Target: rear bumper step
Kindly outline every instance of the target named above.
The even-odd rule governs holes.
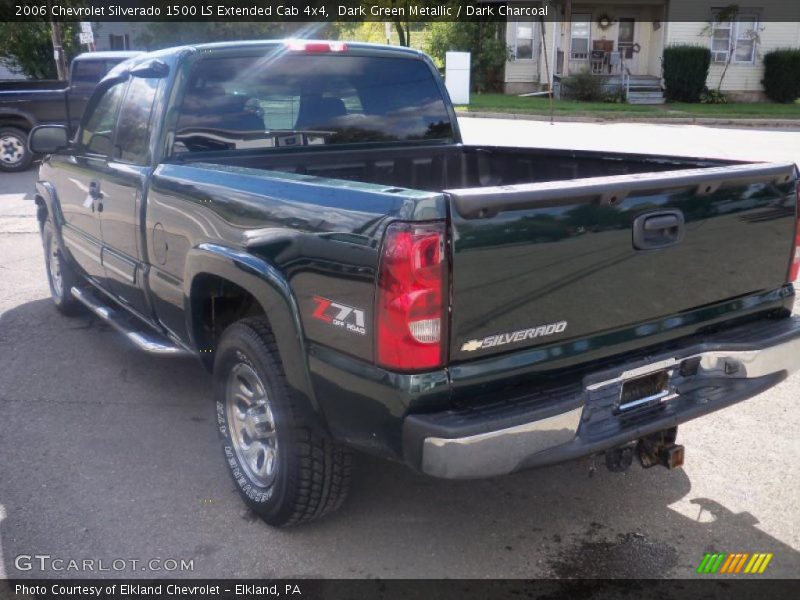
[[[772,321],[762,321],[738,327],[666,355],[659,355],[586,376],[573,396],[559,399],[558,404],[531,410],[526,421],[520,422],[526,415],[514,414],[515,425],[509,427],[509,414],[487,416],[478,431],[474,416],[453,411],[408,416],[404,425],[405,455],[418,457],[416,466],[429,475],[446,478],[471,478],[501,475],[525,468],[556,463],[617,447],[752,397],[779,383],[800,367],[800,316]],[[655,394],[650,402],[629,410],[622,402],[622,392],[625,382],[663,371],[669,375],[669,394]]]
[[[72,287],[71,294],[97,316],[122,334],[139,349],[148,353],[163,356],[194,356],[190,351],[179,346],[155,332],[140,330],[133,322],[133,318],[105,304],[98,299],[93,292],[82,288]]]

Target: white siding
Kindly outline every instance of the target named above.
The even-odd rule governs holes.
[[[541,37],[539,33],[539,26],[538,23],[534,25],[534,59],[512,59],[506,62],[505,69],[505,83],[531,83],[539,81],[539,60],[541,53]],[[516,26],[516,22],[508,22],[506,29],[506,44],[513,50],[515,46]],[[546,23],[546,27],[550,25]]]
[[[4,65],[0,63],[0,80],[23,79],[26,77],[24,75],[12,72],[11,70]]]
[[[726,91],[762,91],[761,80],[763,76],[763,55],[776,48],[789,47],[800,48],[800,22],[762,22],[759,27],[760,42],[757,47],[755,63],[751,64],[742,64],[730,63],[721,88]],[[710,37],[702,31],[709,26],[709,22],[680,22],[674,21],[669,24],[667,44],[693,44],[709,47]],[[712,63],[707,82],[708,87],[716,89],[725,64]]]

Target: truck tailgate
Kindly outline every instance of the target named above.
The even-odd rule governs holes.
[[[720,302],[781,287],[786,282],[795,226],[795,165],[787,164],[749,164],[505,186],[448,190],[452,228],[452,309],[450,329],[450,356],[453,363],[572,339],[589,350],[591,335],[641,327],[642,344],[649,333],[647,323]]]

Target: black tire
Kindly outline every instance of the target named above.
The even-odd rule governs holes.
[[[73,286],[79,285],[80,279],[62,253],[54,236],[54,230],[51,222],[47,219],[42,226],[42,239],[47,277],[52,299],[57,309],[66,316],[74,316],[83,313],[83,306],[72,295],[70,291]]]
[[[350,485],[352,466],[352,454],[325,434],[316,432],[293,403],[272,332],[264,318],[248,318],[229,326],[222,335],[216,352],[213,376],[218,428],[221,436],[224,461],[243,500],[259,517],[272,526],[286,526],[316,519],[339,508],[345,500]],[[240,391],[238,399],[233,397],[235,388]],[[266,399],[261,403],[253,400],[262,396]],[[258,419],[256,426],[248,418]],[[243,394],[247,389],[251,393],[245,398]]]
[[[23,130],[15,127],[3,126],[0,129],[0,171],[9,172],[17,172],[27,170],[30,166],[33,160],[34,156],[28,148],[28,134]]]

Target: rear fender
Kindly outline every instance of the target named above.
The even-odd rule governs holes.
[[[187,330],[192,346],[200,350],[195,334],[195,322],[200,316],[192,309],[191,292],[195,279],[201,275],[214,275],[234,283],[257,299],[268,319],[275,337],[283,367],[293,398],[302,410],[320,423],[321,412],[313,391],[308,366],[307,350],[302,330],[297,303],[289,284],[278,270],[260,258],[239,250],[211,243],[202,243],[188,252],[184,282],[184,299]]]

